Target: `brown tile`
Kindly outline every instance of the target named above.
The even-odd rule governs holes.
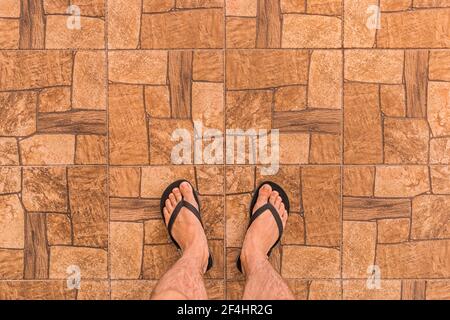
[[[404,52],[400,50],[345,50],[345,79],[349,81],[354,81],[372,83],[394,84],[398,84],[402,83],[403,78],[404,56]]]
[[[109,184],[110,196],[115,197],[131,197],[135,198],[140,196],[140,168],[135,168],[111,167],[109,170]]]
[[[112,280],[111,283],[111,300],[150,300],[153,289],[157,285],[157,281],[141,280]]]
[[[144,243],[147,245],[163,244],[167,244],[172,243],[166,227],[165,222],[161,219],[156,220],[151,220],[145,221],[144,226],[144,230],[145,236]]]
[[[273,92],[270,90],[253,90],[251,91],[231,91],[227,92],[227,103],[226,108],[227,120],[226,118],[227,129],[240,129],[244,130],[253,129],[271,129],[271,114],[273,98]],[[248,111],[244,113],[240,111],[244,108]]]
[[[110,275],[112,279],[139,279],[141,274],[144,238],[144,229],[142,224],[138,223],[130,223],[114,222],[110,224],[110,232],[109,249],[111,270]]]
[[[442,136],[446,136],[450,134],[450,107],[449,109],[450,101],[450,83],[438,82],[430,82],[428,88],[428,114],[428,120],[434,137]]]
[[[166,51],[153,51],[143,50],[135,51],[125,50],[123,51],[111,51],[108,53],[109,73],[109,80],[113,82],[136,84],[145,84],[166,85],[167,69],[168,56]]]
[[[104,32],[105,24],[104,20],[99,18],[83,17],[82,22],[82,27],[79,29],[71,29],[67,28],[67,16],[49,15],[46,18],[46,28],[45,41],[46,49],[67,49],[71,48],[80,49],[102,49],[105,47]]]
[[[229,16],[256,16],[257,12],[257,5],[258,1],[256,0],[225,0],[226,4],[226,15]]]
[[[0,43],[0,49],[19,49],[20,33],[20,25],[19,20],[8,19],[0,18],[0,34],[1,38]]]
[[[281,11],[284,13],[304,13],[306,10],[306,0],[281,0]]]
[[[418,1],[414,1],[413,6],[416,8],[423,8],[440,7],[444,8],[445,7],[449,7],[448,1],[446,0],[416,0]]]
[[[280,164],[308,164],[309,160],[310,135],[306,133],[284,133],[280,134],[279,138],[279,142]]]
[[[343,278],[362,278],[366,279],[369,275],[367,271],[370,266],[374,265],[377,237],[377,224],[374,222],[353,222],[345,221],[343,228]]]
[[[3,300],[75,300],[76,296],[76,291],[67,289],[66,281],[2,281],[0,284],[0,298]]]
[[[314,50],[311,56],[311,62],[309,74],[308,93],[308,107],[313,108],[317,108],[342,109],[342,100],[343,90],[342,86],[343,80],[342,68],[343,58],[341,51],[321,50]]]
[[[200,51],[194,51],[193,62],[193,81],[200,81],[223,82],[224,78],[224,56],[222,51]]]
[[[156,15],[143,14],[142,19],[141,42],[142,48],[202,48],[222,48],[224,30],[223,21],[223,9],[200,9],[198,10],[187,10],[175,12],[163,13]]]
[[[450,281],[440,281],[437,280],[433,281],[427,281],[426,288],[426,299],[429,300],[450,300]]]
[[[176,4],[177,8],[212,8],[223,7],[223,0],[177,0]]]
[[[79,110],[77,111],[62,113],[39,113],[37,120],[37,131],[41,134],[67,134],[106,135],[107,127],[106,119],[107,113],[104,111],[85,111]]]
[[[367,9],[371,6],[380,4],[375,0],[359,0],[361,1],[344,0],[344,46],[347,48],[370,48],[375,46],[376,28],[368,28],[367,25],[369,21],[375,27],[373,16],[374,12],[372,10],[368,16]],[[372,19],[368,20],[369,16],[372,16]]]
[[[429,140],[430,134],[428,125],[425,120],[417,119],[384,119],[384,145],[385,163],[400,164],[398,163],[419,164],[427,164],[428,160],[429,144]]]
[[[78,135],[76,138],[76,144],[75,163],[78,164],[90,165],[101,164],[107,164],[107,141],[105,136],[95,135]]]
[[[110,290],[109,281],[91,281],[83,281],[83,284],[80,289],[77,293],[77,300],[102,301],[106,300],[110,300]]]
[[[275,94],[275,104],[274,111],[298,111],[305,110],[307,106],[306,96],[307,94],[307,86],[289,86],[287,87],[281,87],[276,89]]]
[[[378,243],[397,243],[404,242],[408,241],[410,233],[410,219],[403,218],[401,219],[389,219],[381,220],[377,221],[378,233]]]
[[[342,13],[342,4],[343,0],[311,0],[307,2],[307,13],[312,14],[335,15],[341,15]]]
[[[105,248],[108,244],[108,222],[107,201],[108,197],[107,190],[107,172],[106,167],[77,167],[68,169],[68,176],[69,198],[73,229],[73,239],[74,245]]]
[[[226,195],[226,240],[227,246],[234,247],[241,247],[243,242],[249,221],[249,207],[251,199],[251,194],[244,194],[242,195]]]
[[[105,12],[104,13],[105,5],[106,0],[73,0],[72,5],[78,6],[83,14],[83,15],[92,16],[97,16],[99,17],[104,16]]]
[[[376,171],[375,192],[375,196],[380,197],[412,197],[426,192],[430,190],[430,183],[428,173],[428,167],[424,166],[395,166],[393,167],[379,167]]]
[[[226,61],[227,89],[259,89],[271,87],[276,87],[288,85],[293,85],[306,84],[307,80],[308,60],[308,52],[300,50],[273,50],[255,51],[231,50],[227,52]]]
[[[340,277],[340,254],[339,250],[329,248],[294,246],[283,246],[282,267],[281,275],[285,278],[312,279],[317,278],[325,278],[332,279]]]
[[[26,210],[34,212],[60,212],[64,213],[68,210],[67,197],[67,184],[66,171],[64,168],[55,167],[51,168],[23,168],[23,179],[22,183],[23,187],[22,194],[22,198],[23,204]]]
[[[242,49],[247,48],[256,48],[256,42],[257,22],[255,18],[251,17],[226,17],[226,42],[227,48],[238,48]]]
[[[427,50],[417,50],[411,51],[409,50],[405,52],[405,76],[406,90],[407,112],[407,117],[425,118],[427,114],[427,104],[426,106],[428,79],[428,69],[429,55]]]
[[[224,201],[223,197],[209,196],[202,196],[201,204],[202,216],[203,223],[205,228],[205,232],[208,239],[224,239],[224,221],[225,217],[224,210]]]
[[[205,274],[205,278],[210,279],[223,279],[225,270],[224,261],[224,240],[209,240],[208,243],[211,255],[212,255],[214,260],[214,264],[212,268]]]
[[[224,119],[224,85],[220,83],[214,83],[194,82],[192,86],[192,117],[193,121],[201,121],[204,130],[211,129],[219,130],[223,133]]]
[[[321,280],[313,280],[309,288],[309,300],[342,300],[342,286],[341,281]]]
[[[160,279],[167,270],[177,261],[179,257],[179,253],[176,249],[174,245],[170,244],[168,245],[144,246],[143,267],[143,279]]]
[[[25,239],[24,262],[24,279],[48,279],[49,269],[49,252],[46,235],[46,214],[40,213],[27,213],[25,221]]]
[[[363,166],[363,167],[357,166],[359,167],[344,167],[343,170],[343,188],[344,196],[356,196],[354,197],[362,196],[372,196],[374,191],[374,187],[375,171],[374,167]]]
[[[137,49],[140,41],[141,9],[147,7],[149,1],[144,1],[144,3],[140,0],[110,0],[108,3],[108,48],[113,49]]]
[[[19,159],[18,144],[16,139],[12,138],[0,138],[0,165],[18,165],[19,163]]]
[[[25,136],[33,134],[36,130],[36,111],[37,95],[32,92],[12,92],[10,93],[0,93],[0,125],[0,135],[5,136]]]
[[[380,29],[377,35],[377,45],[381,48],[441,48],[449,46],[449,38],[450,28],[444,23],[450,19],[450,11],[446,9],[430,9],[428,10],[418,10],[405,12],[401,14],[391,13],[384,13],[381,17],[381,25],[390,27]]]
[[[159,199],[164,191],[168,185],[175,181],[183,179],[190,181],[193,185],[195,181],[194,175],[194,171],[193,167],[188,166],[154,166],[150,167],[142,167],[141,194],[142,197],[147,198]]]
[[[305,245],[305,227],[304,218],[298,214],[291,213],[288,219],[284,232],[283,237],[281,241],[282,245]]]
[[[165,12],[169,11],[175,7],[175,0],[162,0],[164,1],[158,0],[144,0],[143,3],[143,11],[144,13]]]
[[[312,134],[311,137],[310,164],[341,164],[341,138],[339,135],[323,134]]]
[[[55,87],[51,88],[44,89],[40,92],[39,97],[39,102],[38,104],[39,108],[39,112],[63,112],[71,110],[71,87]]]
[[[406,117],[406,100],[405,89],[403,85],[381,85],[380,90],[381,110],[386,116],[399,117]]]
[[[171,114],[173,118],[185,119],[191,117],[192,99],[192,72],[193,56],[192,51],[169,51],[168,56],[168,77],[171,100]]]
[[[344,206],[343,208],[344,220],[363,221],[370,221],[376,219],[384,219],[410,217],[411,213],[411,200],[407,199],[375,198],[358,198],[344,197]]]
[[[145,86],[145,105],[147,114],[151,117],[158,118],[168,118],[171,116],[170,95],[168,86]]]
[[[35,135],[19,142],[20,148],[22,164],[27,165],[68,165],[74,163],[75,143],[75,136],[71,135]]]
[[[32,1],[21,2],[21,11],[20,29],[21,33],[20,40],[20,49],[44,49],[45,42],[46,38],[45,34],[46,26],[47,26],[46,21],[44,14],[43,2],[36,0],[30,0]]]
[[[196,168],[196,175],[198,186],[198,190],[200,194],[205,195],[222,195],[224,190],[224,171],[223,167],[215,166],[200,166]]]
[[[21,250],[14,250],[0,249],[0,280],[19,280],[23,279],[24,263],[24,252]]]
[[[450,194],[450,183],[448,178],[450,174],[450,166],[432,166],[431,168],[430,166],[432,189],[433,193],[438,194]]]
[[[412,7],[412,0],[399,0],[401,1],[395,0],[381,0],[380,5],[381,11],[404,11]]]
[[[208,297],[208,299],[213,300],[224,300],[225,298],[225,284],[223,280],[205,280],[205,285]]]
[[[67,279],[67,268],[71,266],[78,266],[84,279],[106,279],[108,275],[107,266],[107,251],[100,249],[76,247],[63,247],[55,246],[50,248],[50,268],[49,273],[50,279]]]
[[[282,23],[280,18],[281,14],[280,1],[263,0],[259,0],[257,8],[257,16],[256,45],[257,48],[280,48],[281,43]]]
[[[340,246],[341,238],[341,222],[340,205],[341,201],[340,188],[340,169],[337,167],[323,168],[315,167],[302,168],[302,197],[305,221],[306,233],[306,243],[309,245],[326,246],[335,247]]]
[[[65,14],[67,9],[68,8],[70,4],[70,0],[44,0],[44,10],[46,14]]]
[[[424,195],[415,198],[412,203],[412,215],[411,234],[411,238],[418,240],[435,239],[444,239],[450,237],[450,226],[448,222],[450,218],[450,212],[448,209],[450,205],[450,196],[444,196]]]
[[[244,280],[245,278],[244,276],[237,268],[236,262],[241,252],[241,248],[226,248],[226,262],[227,280]]]
[[[82,51],[75,54],[74,67],[73,81],[72,100],[74,109],[95,109],[106,110],[106,56],[104,52],[98,51]]]
[[[395,280],[381,280],[381,289],[369,289],[366,280],[343,280],[343,299],[346,300],[401,300],[401,281]]]
[[[374,85],[356,84],[345,84],[344,101],[344,160],[346,164],[374,164],[381,163],[383,159],[382,127],[380,111],[379,107],[378,86]],[[366,108],[359,108],[362,104]]]
[[[55,246],[59,245],[63,246],[72,244],[72,228],[71,221],[69,216],[65,214],[55,214],[47,213],[47,241],[50,246]]]
[[[226,286],[226,299],[229,300],[242,300],[244,292],[245,285],[245,281],[227,281]]]
[[[402,300],[425,300],[426,292],[426,281],[404,280],[402,282]]]
[[[384,279],[395,278],[413,278],[417,279],[430,278],[445,278],[449,276],[450,270],[448,255],[450,241],[446,240],[438,241],[418,241],[401,244],[383,245],[379,244],[377,247],[377,259],[376,264],[379,265]]]
[[[230,194],[243,193],[247,192],[248,193],[252,192],[255,188],[255,168],[251,166],[226,166],[226,193]]]
[[[0,167],[0,194],[4,194],[19,193],[21,190],[21,168],[15,167]]]
[[[110,221],[117,221],[121,222],[125,221],[134,222],[141,222],[145,220],[152,219],[156,219],[161,218],[160,206],[159,200],[135,199],[128,199],[110,198]]]
[[[436,139],[431,139],[430,142],[430,163],[435,164],[450,164],[450,138],[438,138]]]
[[[339,18],[320,15],[307,15],[287,14],[283,16],[283,25],[282,48],[337,48],[341,47],[341,31],[342,24]],[[321,33],[317,33],[318,29],[320,29]]]
[[[429,70],[429,76],[430,80],[443,81],[450,81],[450,51],[430,51]]]
[[[1,71],[0,90],[12,90],[35,89],[43,87],[58,86],[66,86],[71,84],[72,62],[72,56],[71,52],[65,51],[4,51],[0,53],[0,62],[4,67]],[[10,77],[9,74],[15,74],[15,77]]]
[[[20,4],[18,1],[14,0],[2,0],[2,5],[0,11],[0,16],[3,17],[13,18],[13,17],[17,18],[20,17]]]
[[[309,289],[309,281],[304,280],[292,279],[287,279],[285,280],[289,288],[293,294],[296,300],[306,300],[308,299]]]
[[[130,165],[137,164],[148,164],[149,162],[147,125],[144,107],[144,91],[142,87],[137,86],[115,85],[109,85],[109,137],[110,147],[109,149],[110,163],[114,165],[119,165],[126,164]],[[123,108],[124,104],[128,108]]]

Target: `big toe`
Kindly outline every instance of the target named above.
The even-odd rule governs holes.
[[[183,182],[180,186],[180,190],[182,195],[185,200],[194,205],[197,206],[194,195],[192,187],[189,182]]]
[[[264,205],[267,203],[272,192],[272,189],[270,185],[269,184],[265,184],[260,188],[257,201],[255,206],[255,210]]]

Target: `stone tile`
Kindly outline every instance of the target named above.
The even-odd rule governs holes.
[[[403,280],[402,283],[402,300],[425,300],[426,296],[426,281],[422,280]]]
[[[425,166],[395,166],[393,167],[379,167],[376,171],[375,192],[375,196],[380,197],[412,197],[426,192],[430,190],[430,183],[428,173],[428,168]]]
[[[49,270],[49,251],[46,236],[46,213],[27,213],[25,221],[25,239],[24,262],[24,278],[28,280],[37,279],[47,279]]]
[[[20,193],[21,189],[21,168],[15,167],[0,167],[0,194]]]
[[[379,2],[376,0],[362,0],[360,1],[344,0],[344,48],[371,48],[375,46],[376,28],[368,28],[367,26],[369,22],[371,26],[376,26],[376,21],[374,17],[375,11],[366,12],[370,6],[378,6]]]
[[[307,164],[309,161],[309,157],[310,135],[306,133],[281,133],[279,137],[279,142],[280,164]]]
[[[342,143],[341,140],[341,136],[337,135],[325,134],[311,134],[311,139],[310,160],[309,160],[311,164],[341,164],[341,147]]]
[[[283,24],[282,47],[285,48],[341,48],[341,43],[342,25],[341,20],[335,17],[329,17],[321,15],[308,15],[286,14],[283,17]],[[322,30],[318,35],[317,30]]]
[[[75,163],[78,164],[88,165],[103,164],[107,164],[107,139],[105,136],[95,135],[78,135],[76,138],[76,144]]]
[[[244,292],[245,285],[245,281],[227,281],[226,284],[226,299],[229,300],[242,300]]]
[[[157,286],[157,281],[141,280],[111,280],[111,300],[150,300],[153,289]]]
[[[310,0],[307,4],[307,13],[312,14],[334,15],[341,15],[342,13],[342,0],[328,0],[324,1],[320,0]]]
[[[143,267],[143,278],[147,280],[148,279],[156,280],[161,278],[165,272],[169,270],[172,265],[177,261],[179,257],[179,253],[176,249],[174,245],[170,244],[171,245],[144,246]]]
[[[430,142],[430,163],[433,164],[450,164],[450,138],[438,138],[436,139],[431,139]]]
[[[92,281],[88,280],[89,281],[83,281],[83,284],[80,289],[77,293],[77,300],[84,301],[84,300],[95,301],[105,301],[110,300],[110,288],[109,281],[95,281],[97,280]]]
[[[142,50],[136,51],[124,50],[122,51],[111,51],[108,53],[109,71],[109,80],[113,82],[136,84],[144,84],[165,85],[167,78],[167,65],[168,59],[167,52],[163,51],[150,51]]]
[[[25,213],[19,198],[18,195],[1,195],[0,200],[0,247],[10,249],[24,249],[24,218]]]
[[[400,50],[345,50],[345,72],[344,76],[346,80],[351,81],[373,83],[394,84],[398,84],[402,83],[403,78],[404,56],[404,52]]]
[[[37,97],[35,93],[31,92],[12,92],[10,93],[0,93],[0,135],[5,136],[27,136],[33,134],[36,130],[36,109]]]
[[[226,0],[226,15],[229,16],[256,16],[257,12],[257,0]]]
[[[151,117],[156,118],[168,118],[171,116],[170,95],[168,86],[145,86],[145,105],[147,114]]]
[[[336,247],[341,245],[341,222],[340,205],[341,201],[340,188],[340,169],[337,167],[324,168],[316,167],[302,168],[302,198],[304,213],[306,232],[306,243],[310,245]]]
[[[97,135],[107,135],[107,111],[81,110],[71,112],[63,113],[39,113],[37,121],[37,131],[41,134],[74,134]]]
[[[226,248],[226,264],[227,280],[245,280],[245,278],[243,274],[237,269],[236,262],[241,252],[241,248]]]
[[[306,0],[281,0],[281,11],[284,13],[304,13],[306,10]]]
[[[4,281],[0,282],[0,299],[5,300],[76,300],[76,290],[67,290],[66,281],[33,281]]]
[[[56,279],[67,280],[67,268],[71,266],[78,266],[84,279],[105,279],[108,277],[107,256],[107,251],[100,249],[76,247],[66,247],[54,246],[50,248],[50,266],[49,275],[50,279]]]
[[[450,41],[448,36],[450,33],[450,28],[446,23],[450,18],[450,10],[446,9],[428,9],[426,10],[417,10],[405,12],[401,14],[393,13],[384,13],[381,17],[381,25],[389,27],[381,28],[377,34],[377,46],[381,48],[442,48],[449,47]]]
[[[2,0],[2,5],[0,11],[0,16],[2,17],[15,18],[19,18],[20,16],[20,3],[16,0]]]
[[[68,51],[4,51],[0,53],[0,65],[3,66],[0,72],[1,77],[0,84],[0,90],[14,90],[35,89],[43,87],[58,86],[65,86],[71,84],[72,63],[72,54]],[[11,77],[12,73],[16,76]]]
[[[199,121],[202,123],[204,130],[211,129],[219,130],[223,133],[224,119],[224,85],[221,83],[215,83],[193,82],[192,87],[192,117],[193,121]]]
[[[339,250],[328,248],[297,246],[283,246],[282,266],[281,275],[285,278],[309,279],[322,278],[333,279],[340,278],[340,254]]]
[[[40,92],[39,97],[39,102],[38,104],[39,108],[39,112],[63,112],[71,110],[71,87],[55,87],[51,88],[44,89]]]
[[[158,0],[144,0],[143,3],[143,13],[165,12],[169,11],[175,7],[175,0],[162,0],[164,1]]]
[[[110,198],[110,221],[117,221],[121,222],[125,221],[136,222],[141,222],[150,219],[157,219],[161,218],[161,216],[159,204],[159,200],[139,199],[132,199]]]
[[[249,221],[249,209],[251,198],[251,194],[244,194],[240,195],[226,195],[226,221],[225,219],[226,226],[226,240],[227,246],[234,247],[242,247],[242,245],[245,235]]]
[[[200,50],[194,52],[193,63],[193,81],[200,81],[223,82],[224,78],[224,55],[222,51],[204,51]]]
[[[0,34],[1,38],[0,43],[0,49],[19,49],[20,33],[20,25],[19,20],[8,19],[0,18],[0,25],[1,29]]]
[[[73,5],[77,5],[80,9],[83,15],[100,17],[104,16],[105,12],[105,0],[75,0],[72,3]]]
[[[440,281],[436,280],[434,281],[427,281],[426,288],[427,288],[426,297],[427,300],[450,300],[450,281]]]
[[[362,278],[366,279],[369,275],[367,271],[374,264],[377,238],[377,224],[374,222],[353,222],[345,221],[343,228],[343,278]]]
[[[50,246],[59,246],[57,245],[63,246],[72,244],[72,228],[71,221],[69,216],[65,214],[53,214],[49,213],[47,216],[47,241]]]
[[[344,160],[346,164],[373,164],[382,163],[383,158],[382,126],[379,105],[378,86],[374,85],[356,84],[345,84],[344,101]],[[360,108],[362,104],[366,108]]]
[[[106,110],[106,56],[104,52],[98,51],[80,51],[75,54],[75,60],[73,79],[72,99],[73,103],[72,107],[75,109],[95,109]]]
[[[362,167],[343,167],[343,179],[344,183],[343,188],[344,196],[353,196],[357,197],[372,196],[374,191],[374,187],[375,171],[374,167],[369,167],[366,166]]]
[[[303,301],[308,299],[309,289],[309,281],[304,280],[292,279],[287,279],[285,280],[289,288],[293,294],[296,300],[301,300]]]
[[[226,61],[226,76],[227,74],[226,84],[228,90],[239,89],[259,89],[291,85],[297,85],[306,84],[307,80],[308,62],[309,58],[307,52],[302,50],[267,50],[259,51],[231,50],[227,52]]]
[[[367,286],[367,280],[343,280],[343,299],[346,300],[401,300],[401,281],[395,280],[381,280],[381,289],[369,289]]]
[[[321,280],[315,280],[311,282],[309,289],[309,300],[342,300],[342,286],[341,281]]]
[[[46,16],[46,28],[45,41],[46,49],[67,49],[71,48],[78,49],[102,49],[105,47],[104,32],[105,24],[103,19],[97,18],[83,17],[81,24],[83,26],[79,29],[71,29],[67,28],[67,16],[51,15]]]
[[[287,87],[281,87],[276,89],[275,94],[275,104],[274,111],[298,111],[305,110],[307,106],[306,96],[307,94],[307,86],[289,86]]]
[[[381,110],[386,116],[397,117],[405,117],[406,113],[406,100],[405,89],[403,85],[381,85],[380,90]]]
[[[381,0],[380,5],[381,11],[404,11],[412,7],[412,1],[410,0],[402,0],[398,1],[394,0]]]
[[[377,259],[376,264],[379,265],[384,279],[397,278],[413,278],[417,279],[432,278],[448,278],[450,271],[450,261],[448,258],[448,253],[450,241],[446,240],[438,241],[418,241],[401,244],[385,245],[378,244],[377,249]]]
[[[136,223],[130,223],[114,222],[110,224],[110,231],[109,250],[111,262],[111,279],[139,279],[141,274],[144,238],[144,229],[142,224]]]
[[[163,48],[222,48],[224,31],[223,20],[223,9],[199,9],[197,10],[187,10],[175,12],[162,13],[157,15],[150,15],[144,14],[142,18],[141,43],[142,48],[150,49]]]
[[[65,14],[67,9],[68,8],[70,4],[70,0],[44,0],[44,5],[43,3],[44,10],[46,14]]]
[[[226,166],[226,194],[248,193],[252,192],[255,188],[255,168],[251,166]]]
[[[184,119],[191,118],[192,114],[192,87],[193,85],[191,80],[193,71],[193,52],[189,50],[190,51],[168,51],[168,80],[171,98],[171,117],[177,119]]]
[[[411,200],[409,199],[376,198],[362,198],[344,197],[344,204],[343,208],[344,220],[355,221],[371,221],[375,219],[409,218],[411,215]]]
[[[408,241],[410,233],[410,219],[404,218],[399,219],[391,219],[379,220],[377,221],[378,233],[378,243],[399,243]]]
[[[222,280],[205,280],[205,285],[208,297],[208,299],[213,300],[224,300],[225,298],[225,282]]]
[[[428,89],[428,121],[430,125],[434,137],[442,136],[446,136],[450,134],[450,83],[438,82],[430,82]]]
[[[16,139],[12,138],[0,138],[0,165],[18,165],[19,163],[19,159],[18,144]]]
[[[150,167],[142,167],[141,194],[142,197],[147,198],[159,199],[164,191],[168,185],[175,181],[179,180],[184,179],[191,182],[195,186],[195,182],[194,171],[193,167],[187,166],[154,166]]]
[[[140,168],[111,167],[109,170],[109,184],[110,196],[115,197],[131,197],[135,198],[139,197],[140,193],[140,178],[141,172]]]
[[[430,80],[443,81],[450,81],[450,51],[430,51],[429,70],[429,76]]]
[[[224,257],[225,252],[224,249],[224,240],[209,240],[208,243],[211,254],[214,260],[214,264],[212,268],[205,274],[205,278],[210,279],[224,279],[225,266]]]
[[[308,107],[313,108],[317,108],[342,109],[342,103],[343,87],[342,89],[343,77],[342,71],[343,57],[341,51],[321,50],[314,50],[311,56],[311,62],[309,74],[308,93]]]
[[[19,280],[23,279],[24,259],[24,254],[22,250],[12,250],[0,249],[0,280]]]
[[[171,240],[166,227],[165,223],[161,218],[156,220],[149,220],[144,222],[144,232],[145,236],[144,243],[147,245],[153,245],[170,244]]]
[[[427,75],[429,67],[429,54],[427,50],[409,50],[405,52],[405,70],[404,74],[406,89],[406,102],[407,116],[411,118],[426,118],[427,112],[427,99],[428,75]]]
[[[414,1],[413,6],[416,8],[430,8],[434,7],[443,8],[448,7],[450,6],[447,0],[416,0],[418,1]]]
[[[109,85],[109,138],[110,146],[109,150],[110,164],[115,165],[130,165],[149,164],[149,158],[147,124],[144,107],[144,91],[142,87],[137,86],[115,85]]]
[[[176,7],[179,8],[185,9],[186,8],[214,8],[223,7],[224,3],[223,4],[223,0],[177,0]]]
[[[149,5],[149,0],[143,2],[140,0],[108,0],[108,45],[109,49],[137,49],[139,44],[140,39],[139,38],[141,22],[141,12],[142,8],[146,9]]]
[[[53,167],[51,168],[23,168],[22,193],[22,199],[25,210],[33,212],[59,212],[64,213],[68,210],[67,197],[67,187],[66,168]]]
[[[450,205],[450,196],[444,196],[424,195],[414,198],[412,204],[412,215],[411,234],[411,238],[418,240],[435,239],[444,239],[450,237],[450,226],[448,222],[450,218],[450,211],[448,210]]]
[[[224,201],[223,197],[209,196],[202,196],[201,206],[202,210],[202,218],[205,229],[205,232],[208,239],[224,239],[224,223],[225,216],[224,209]]]
[[[450,194],[450,182],[448,178],[450,174],[450,166],[432,166],[431,168],[430,166],[431,173],[431,177],[432,189],[433,193],[438,194]]]
[[[222,195],[224,191],[224,171],[223,167],[219,166],[200,166],[196,168],[196,175],[198,186],[198,190],[200,194],[205,195]]]
[[[428,125],[425,120],[417,119],[388,119],[390,118],[384,120],[384,145],[385,163],[397,164],[401,163],[416,164],[427,164],[428,160],[429,146],[429,140],[430,134]]]
[[[35,135],[19,142],[22,162],[23,165],[68,165],[74,163],[75,143],[75,135]]]
[[[298,214],[290,214],[284,232],[283,237],[281,241],[282,245],[305,245],[305,225],[304,218]]]
[[[239,17],[226,17],[226,42],[227,48],[238,48],[242,49],[249,48],[256,48],[256,42],[257,22],[255,18]]]
[[[68,178],[69,198],[73,229],[73,239],[74,245],[104,248],[108,246],[108,220],[107,201],[108,197],[107,190],[107,172],[106,167],[77,167],[68,169]]]
[[[228,91],[227,96],[226,115],[227,113],[226,125],[227,129],[237,129],[246,130],[253,129],[257,130],[260,129],[271,129],[271,117],[273,97],[273,92],[270,90],[253,90],[251,91]],[[244,106],[247,111],[244,115],[241,111]]]

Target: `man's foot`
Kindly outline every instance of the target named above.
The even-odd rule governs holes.
[[[270,210],[266,210],[263,214],[256,219],[249,228],[245,237],[241,254],[241,260],[243,269],[246,274],[250,273],[252,269],[263,261],[268,259],[267,254],[273,245],[277,240],[279,236],[279,232],[277,224]],[[254,213],[268,202],[272,204],[279,214],[283,223],[283,227],[284,229],[288,218],[288,213],[282,200],[277,191],[273,191],[270,185],[266,184],[260,189],[258,198],[253,211]]]
[[[172,236],[180,246],[183,252],[183,257],[188,257],[196,260],[200,269],[204,273],[206,270],[208,263],[209,251],[206,236],[203,228],[197,217],[191,212],[187,208],[183,207],[177,217],[173,225],[172,232]],[[163,211],[166,225],[168,225],[171,216],[176,206],[183,198],[198,209],[198,205],[195,199],[192,187],[189,183],[183,182],[180,186],[180,188],[174,188],[166,201]]]

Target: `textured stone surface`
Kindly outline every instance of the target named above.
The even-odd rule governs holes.
[[[417,197],[413,200],[412,210],[412,214],[411,237],[414,239],[441,239],[448,238],[450,234],[450,227],[448,222],[450,218],[450,211],[448,210],[450,203],[450,196],[439,196],[425,195]]]
[[[27,92],[18,92],[16,93],[0,93],[0,134],[3,136],[25,136],[33,134],[36,130],[36,103],[37,101],[36,94]]]
[[[2,194],[19,193],[21,190],[21,169],[16,167],[0,167],[0,194]]]
[[[1,195],[0,200],[0,248],[17,249],[23,249],[24,245],[24,218],[25,213],[18,196],[16,195]]]
[[[446,136],[450,134],[450,84],[442,82],[430,82],[428,89],[428,119],[432,132],[435,137],[440,136]]]
[[[394,167],[383,167],[377,168],[375,186],[375,196],[382,197],[384,196],[389,197],[408,197],[415,196],[430,190],[430,183],[428,173],[428,168],[424,166],[396,166]]]
[[[74,163],[75,141],[75,136],[71,135],[36,135],[23,140],[19,143],[20,147],[22,162],[25,165],[68,165]]]

